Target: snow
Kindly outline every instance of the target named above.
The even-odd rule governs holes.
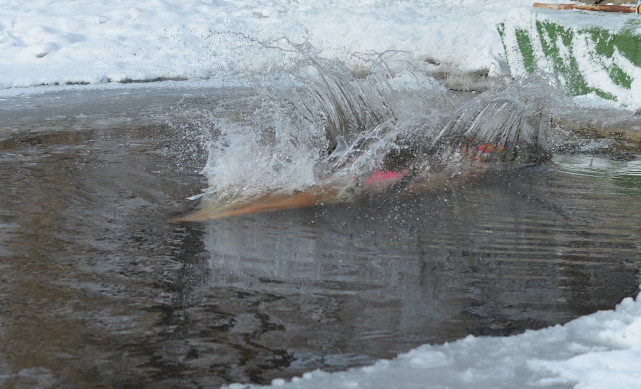
[[[338,58],[348,65],[358,66],[358,53],[400,50],[410,52],[418,62],[428,60],[436,67],[463,72],[484,71],[495,77],[507,74],[502,47],[496,26],[508,11],[531,9],[531,0],[486,0],[321,0],[311,1],[291,0],[247,1],[198,0],[186,1],[157,0],[125,1],[91,0],[34,0],[27,2],[19,0],[3,0],[0,6],[0,89],[57,84],[90,84],[136,80],[181,79],[195,80],[221,76],[230,72],[260,72],[270,67],[260,55],[252,55],[251,40],[267,42],[283,38],[295,43],[309,42],[320,57]]]
[[[505,76],[508,72],[496,25],[507,17],[518,18],[531,10],[532,0],[266,0],[262,1],[184,0],[119,0],[3,0],[0,4],[0,92],[1,102],[21,91],[38,90],[35,86],[81,84],[111,88],[115,82],[159,80],[184,80],[223,79],[229,75],[265,73],[273,66],[280,66],[281,57],[264,56],[261,46],[308,43],[318,57],[337,58],[355,70],[362,65],[360,53],[404,50],[416,61],[429,63],[435,71],[486,72],[493,77]],[[599,312],[563,325],[504,338],[467,338],[441,345],[425,345],[391,360],[382,360],[372,366],[337,373],[311,372],[290,381],[275,379],[272,387],[299,388],[407,388],[514,387],[639,388],[641,383],[641,298],[624,300],[615,310]],[[232,384],[229,389],[246,388],[245,384]]]
[[[344,372],[330,373],[315,371],[289,381],[275,379],[270,387],[308,389],[341,388],[507,388],[570,388],[595,389],[608,388],[631,389],[641,387],[641,295],[635,299],[626,298],[613,310],[599,312],[579,318],[563,326],[557,326],[536,331],[529,331],[517,336],[497,338],[481,338],[470,336],[461,340],[441,345],[425,345],[390,360],[382,360],[373,365]],[[262,387],[232,384],[227,389],[241,389]]]

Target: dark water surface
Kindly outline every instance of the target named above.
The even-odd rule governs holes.
[[[188,212],[194,201],[185,200],[208,185],[198,172],[207,156],[181,131],[164,123],[163,113],[171,110],[185,92],[97,92],[61,95],[67,102],[64,112],[56,108],[56,96],[17,98],[0,110],[3,120],[0,130],[0,386],[113,387],[216,387],[229,382],[269,383],[275,377],[290,377],[312,369],[339,370],[391,357],[425,343],[439,343],[473,335],[503,336],[561,323],[601,309],[612,309],[622,298],[639,293],[635,267],[641,240],[641,163],[633,156],[622,160],[606,155],[557,155],[542,166],[507,169],[467,183],[419,195],[381,194],[350,204],[324,206],[196,224],[169,224],[168,219]]]

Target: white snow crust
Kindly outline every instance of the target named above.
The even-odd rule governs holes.
[[[470,336],[455,342],[438,345],[425,345],[390,360],[382,360],[371,366],[335,373],[315,371],[289,381],[275,379],[269,388],[305,389],[352,388],[385,389],[390,388],[422,389],[427,388],[559,388],[602,389],[606,388],[633,389],[641,387],[641,295],[635,299],[626,298],[612,311],[602,311],[576,319],[566,324],[509,337],[481,338]],[[227,389],[263,388],[261,386],[232,384]]]
[[[417,61],[428,61],[436,66],[463,72],[483,71],[494,77],[507,74],[502,45],[495,26],[508,14],[520,15],[511,11],[531,9],[532,0],[338,0],[274,0],[254,1],[192,0],[188,1],[166,0],[115,1],[109,0],[3,0],[0,4],[0,89],[57,84],[98,83],[166,79],[183,79],[194,80],[218,77],[232,71],[261,72],[271,65],[249,48],[241,50],[251,40],[267,42],[283,38],[295,43],[309,42],[320,57],[340,59],[349,66],[358,64],[358,53],[398,50],[410,52]]]

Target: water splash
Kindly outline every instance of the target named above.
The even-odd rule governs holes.
[[[554,138],[551,130],[553,113],[551,108],[555,102],[555,94],[544,80],[534,78],[515,83],[502,90],[489,91],[472,100],[459,109],[453,117],[443,128],[434,141],[433,153],[444,155],[460,150],[474,154],[485,162],[498,162],[514,164],[522,164],[540,162],[549,158],[554,145]]]
[[[230,88],[223,100],[215,99],[202,106],[198,118],[208,117],[206,122],[199,121],[199,128],[207,134],[208,161],[202,172],[208,179],[207,201],[221,204],[245,201],[269,193],[287,194],[317,188],[339,188],[334,195],[346,199],[353,198],[370,189],[373,175],[392,177],[391,183],[403,182],[406,188],[409,181],[433,181],[436,176],[441,180],[487,169],[491,165],[536,163],[548,158],[551,147],[551,131],[550,94],[545,81],[533,80],[515,83],[505,89],[488,91],[480,95],[448,91],[437,81],[415,66],[416,61],[408,60],[406,53],[393,52],[362,55],[365,67],[350,70],[339,61],[318,58],[309,44],[298,45],[288,42],[285,49],[281,41],[278,47],[266,45],[262,48],[274,56],[274,51],[284,51],[288,61],[280,68],[255,76],[243,75],[250,88]]]

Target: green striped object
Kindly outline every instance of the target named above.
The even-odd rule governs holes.
[[[633,14],[617,14],[613,15],[579,11],[560,11],[534,10],[529,13],[521,13],[519,17],[511,15],[497,27],[505,50],[506,58],[512,77],[517,78],[539,73],[553,74],[559,83],[564,86],[571,95],[578,96],[594,93],[602,98],[618,102],[621,106],[636,109],[641,108],[641,18]]]

